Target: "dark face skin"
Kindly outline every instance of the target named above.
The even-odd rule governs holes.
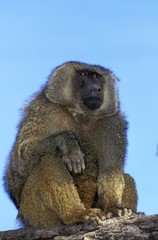
[[[81,91],[80,89],[81,96],[81,100],[82,100],[84,105],[90,110],[95,110],[99,108],[103,102],[103,92],[101,84],[101,76],[95,72],[83,71],[81,71],[79,72],[80,76],[80,85]]]

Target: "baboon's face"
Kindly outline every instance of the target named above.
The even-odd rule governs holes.
[[[100,66],[96,65],[91,65],[83,63],[77,62],[68,62],[56,68],[56,70],[52,73],[46,86],[44,90],[46,97],[52,102],[59,104],[80,114],[84,114],[90,116],[106,116],[113,115],[118,109],[117,89],[115,85],[116,79],[113,75],[111,71]]]
[[[103,95],[104,97],[101,80],[101,75],[95,72],[87,71],[85,70],[84,72],[83,70],[78,72],[79,76],[80,88],[80,98],[83,103],[88,109],[93,111],[94,110],[99,109],[101,105],[103,102]]]

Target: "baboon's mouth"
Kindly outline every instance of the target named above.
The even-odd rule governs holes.
[[[89,97],[84,100],[84,105],[91,110],[95,110],[99,108],[100,107],[102,103],[102,99],[98,97]]]

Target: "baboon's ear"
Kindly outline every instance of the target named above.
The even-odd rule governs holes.
[[[45,91],[45,96],[51,101],[55,103],[58,103],[62,105],[66,105],[71,106],[74,99],[73,100],[72,93],[72,79],[74,78],[75,72],[70,63],[66,63],[56,68],[51,74],[48,79],[48,83],[45,88],[44,93]]]

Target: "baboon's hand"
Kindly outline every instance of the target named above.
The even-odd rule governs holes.
[[[85,169],[85,164],[84,157],[85,155],[79,145],[78,141],[73,133],[69,132],[67,132],[57,135],[55,140],[56,142],[57,148],[59,149],[59,153],[63,161],[67,166],[68,170],[73,172],[77,174],[80,173],[81,173],[81,171]]]
[[[73,172],[77,174],[83,172],[81,171],[85,169],[85,167],[84,154],[80,148],[78,145],[78,148],[76,148],[73,150],[69,152],[63,154],[62,158],[65,163],[66,163],[68,170]]]

